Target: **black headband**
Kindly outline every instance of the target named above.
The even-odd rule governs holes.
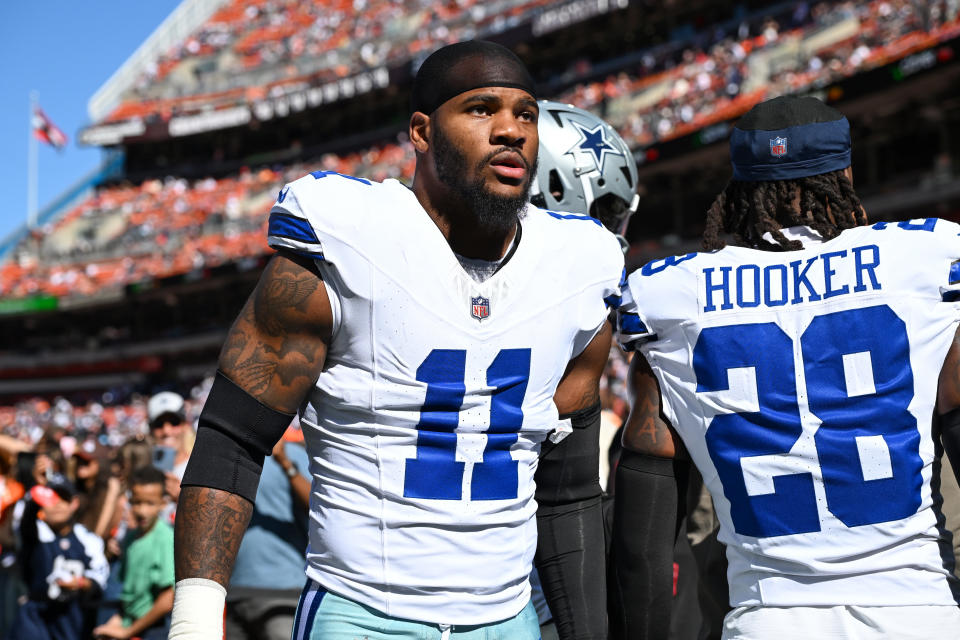
[[[524,90],[536,99],[533,80],[522,61],[510,50],[500,45],[486,41],[467,41],[446,46],[432,53],[422,64],[414,81],[411,102],[411,110],[430,114],[448,100],[464,92],[485,87],[506,87]]]

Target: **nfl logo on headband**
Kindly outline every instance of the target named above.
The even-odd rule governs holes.
[[[771,155],[778,158],[787,154],[787,139],[784,137],[777,137],[770,140],[770,149]]]
[[[479,320],[489,317],[490,311],[489,299],[481,296],[471,298],[472,314],[473,317]]]
[[[734,180],[745,182],[791,180],[842,170],[850,166],[851,148],[849,123],[840,112],[814,97],[781,96],[756,105],[739,119],[731,132],[730,149]]]

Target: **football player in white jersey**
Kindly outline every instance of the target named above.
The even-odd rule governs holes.
[[[607,634],[606,549],[599,477],[601,415],[599,376],[588,390],[590,397],[581,402],[585,408],[570,415],[572,431],[561,440],[544,442],[535,478],[537,489],[538,546],[535,562],[545,589],[549,612],[535,588],[534,598],[542,622],[552,617],[560,640],[604,639]],[[542,208],[590,215],[616,234],[625,247],[622,235],[639,201],[637,193],[637,167],[629,147],[610,125],[591,113],[568,104],[540,100],[538,174],[531,188],[531,202]],[[608,299],[610,307],[619,306],[619,297]]]
[[[537,107],[532,80],[522,63],[508,49],[487,42],[466,42],[442,48],[426,59],[415,78],[409,133],[418,158],[413,187],[318,171],[285,186],[270,214],[269,243],[278,250],[230,332],[220,358],[218,374],[200,419],[196,443],[183,483],[176,526],[177,583],[171,635],[174,640],[221,638],[224,590],[251,507],[263,459],[298,412],[313,475],[305,587],[295,623],[294,638],[538,638],[540,629],[529,596],[529,576],[536,544],[534,476],[541,442],[553,431],[570,427],[560,416],[588,408],[611,341],[605,299],[618,295],[624,261],[616,238],[589,216],[544,211],[526,203],[537,155]]]
[[[851,184],[849,125],[840,113],[813,98],[782,97],[758,105],[739,120],[730,139],[734,178],[708,212],[703,251],[652,262],[630,275],[620,313],[620,343],[636,352],[631,365],[632,404],[617,481],[617,584],[633,607],[628,637],[666,639],[670,616],[671,562],[677,501],[674,466],[689,458],[698,467],[713,497],[727,551],[731,610],[724,622],[724,638],[959,638],[958,584],[951,573],[953,556],[938,513],[938,449],[955,441],[960,403],[960,355],[953,340],[960,318],[960,226],[933,219],[870,225]],[[725,245],[721,233],[732,235],[733,244]]]

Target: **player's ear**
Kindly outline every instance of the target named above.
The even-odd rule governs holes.
[[[409,137],[417,153],[425,153],[429,150],[430,146],[431,121],[430,117],[422,112],[416,111],[411,116],[409,127]]]

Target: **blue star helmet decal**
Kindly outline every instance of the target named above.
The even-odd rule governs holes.
[[[580,135],[580,140],[575,143],[568,152],[582,152],[591,154],[596,168],[602,172],[605,159],[608,154],[618,156],[624,155],[609,143],[603,124],[597,124],[592,130],[577,122],[571,122]]]

